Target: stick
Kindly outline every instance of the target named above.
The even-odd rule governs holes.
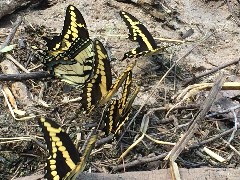
[[[96,149],[97,148],[103,145],[112,141],[113,141],[114,137],[114,136],[115,135],[111,134],[110,135],[97,141],[95,145]]]
[[[161,154],[157,156],[151,157],[146,157],[140,158],[137,160],[132,161],[132,162],[119,165],[111,167],[113,168],[111,169],[115,172],[119,170],[132,167],[147,163],[160,160],[164,158],[168,153],[167,152],[162,154]]]
[[[35,72],[20,74],[1,74],[0,77],[0,81],[18,81],[32,79],[40,79],[45,78],[52,77],[54,76],[50,74],[46,71],[38,71],[40,72]]]
[[[9,45],[13,38],[18,28],[22,22],[22,17],[20,16],[18,16],[16,21],[13,25],[13,27],[10,33],[7,37],[4,43],[1,45],[0,50],[4,48]],[[0,54],[1,56],[1,52]]]
[[[191,78],[188,78],[184,81],[183,86],[185,86],[192,82],[193,81],[207,75],[209,75],[219,70],[232,65],[235,64],[239,63],[240,62],[240,58],[236,60],[234,60],[225,64],[219,66],[210,70],[210,71],[202,73]]]
[[[231,133],[235,130],[235,127],[232,128],[227,130],[208,139],[203,141],[199,143],[196,143],[190,146],[189,148],[191,149],[198,148],[198,147],[211,142],[222,137]]]

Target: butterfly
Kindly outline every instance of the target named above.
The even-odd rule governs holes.
[[[123,85],[123,88],[121,98],[113,99],[110,104],[106,107],[102,117],[105,124],[104,129],[106,135],[109,135],[111,132],[115,136],[119,135],[125,123],[128,119],[132,109],[132,104],[137,95],[139,91],[139,88],[136,88],[131,97],[129,99],[132,81],[132,71],[129,71]]]
[[[150,33],[144,25],[136,18],[130,14],[126,12],[122,11],[120,11],[120,15],[124,21],[128,28],[129,32],[129,38],[130,40],[138,42],[139,45],[140,46],[124,54],[123,60],[127,58],[136,58],[141,56],[158,54],[161,51],[167,48],[168,47],[173,46],[171,45],[162,46],[158,47],[154,39]]]
[[[64,22],[64,25],[61,33],[59,36],[55,36],[51,38],[44,37],[44,39],[47,43],[48,51],[48,53],[54,56],[58,55],[57,54],[67,50],[76,39],[79,38],[83,40],[89,39],[89,35],[85,21],[82,15],[78,9],[74,6],[73,5],[69,5],[66,10],[66,14]]]
[[[81,41],[83,40],[78,38],[71,44],[70,48],[67,51],[60,53],[55,57],[51,59],[51,61],[45,63],[45,67],[50,71],[50,73],[59,78],[70,85],[77,87],[82,87],[86,82],[89,79],[93,76],[94,63],[95,59],[95,54],[93,48],[93,44],[92,40],[88,39],[84,42]]]
[[[111,70],[110,61],[106,50],[102,44],[99,40],[95,40],[94,43],[95,61],[95,65],[94,76],[86,82],[85,86],[82,88],[82,92],[81,95],[82,99],[80,101],[83,110],[84,110],[88,113],[97,105],[103,105],[109,101],[123,83],[126,78],[129,71],[131,71],[135,64],[133,64],[129,65],[123,73],[118,77],[114,83],[113,85],[112,82],[112,74]]]
[[[47,164],[45,168],[46,172],[44,178],[50,180],[71,179],[77,177],[78,173],[83,171],[85,167],[86,162],[94,146],[98,135],[94,134],[90,137],[85,149],[81,156],[79,154],[73,143],[66,132],[55,122],[48,118],[42,117],[38,119],[39,125],[42,129],[49,153],[49,157],[47,160]]]
[[[112,76],[110,62],[107,52],[103,45],[99,40],[95,40],[94,43],[95,60],[94,63],[94,76],[87,81],[85,85],[82,89],[82,93],[81,94],[82,99],[80,101],[81,104],[83,109],[88,112],[92,110],[93,108],[99,101],[110,89],[112,85]]]
[[[78,9],[71,5],[67,7],[63,30],[60,36],[55,36],[51,39],[45,38],[47,45],[48,49],[43,56],[44,69],[50,71],[50,73],[59,78],[63,81],[73,86],[82,87],[87,80],[92,77],[93,73],[94,59],[95,55],[93,49],[93,41],[89,38],[89,34],[86,28],[86,24],[82,15]]]

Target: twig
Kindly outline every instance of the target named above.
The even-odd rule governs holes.
[[[196,80],[197,79],[201,78],[201,77],[209,75],[217,71],[219,71],[219,70],[232,65],[235,64],[239,63],[240,62],[240,58],[236,60],[234,60],[232,61],[227,63],[214,68],[209,71],[202,73],[191,78],[188,78],[184,81],[183,86],[185,86],[191,83],[191,82]]]
[[[199,109],[200,107],[200,105],[198,104],[187,104],[189,105],[182,106],[178,106],[173,108],[173,110],[177,110],[192,109]],[[164,107],[152,108],[148,111],[154,112],[157,111],[167,111],[172,107],[165,106]]]
[[[40,72],[35,72],[20,74],[1,74],[0,77],[0,81],[18,81],[32,79],[41,79],[43,78],[54,77],[54,76],[50,74],[46,71],[38,71]]]
[[[238,156],[240,156],[240,152],[227,141],[223,139],[223,142],[227,144]]]
[[[173,146],[177,143],[175,143],[164,141],[157,140],[146,134],[145,133],[145,137],[154,142],[158,144],[169,145]]]
[[[111,142],[113,140],[114,136],[113,134],[110,134],[108,137],[104,138],[101,139],[96,142],[95,147],[97,148],[103,145],[104,144]]]
[[[112,166],[112,171],[116,172],[117,171],[125,168],[129,168],[135,166],[139,166],[139,165],[155,161],[161,160],[169,153],[164,153],[162,154],[157,156],[151,157],[146,157],[140,158],[137,160],[133,161],[129,163],[121,164],[123,165]]]
[[[45,84],[42,82],[39,83],[41,88],[40,87],[40,91],[39,94],[38,99],[42,101],[45,88]]]
[[[218,163],[212,159],[210,158],[209,157],[209,156],[204,153],[203,155],[203,151],[199,150],[201,151],[197,150],[195,151],[196,155],[197,155],[202,159],[203,159],[209,164],[213,166],[217,166]]]
[[[222,163],[225,161],[227,160],[225,159],[221,156],[217,154],[213,151],[206,147],[205,146],[202,150],[202,152],[204,152],[209,156]]]
[[[234,110],[231,110],[232,114],[233,112],[234,122],[234,128],[235,128],[230,137],[228,141],[229,143],[229,145],[234,138],[234,136],[238,128],[238,124],[239,125],[237,116]]]
[[[34,137],[32,137],[32,141],[34,142],[40,147],[46,151],[47,151],[47,149],[46,144],[43,144]]]
[[[93,127],[89,133],[88,132],[87,138],[86,138],[84,143],[82,147],[81,148],[80,153],[83,154],[83,153],[86,149],[89,144],[89,143],[92,138],[95,133],[96,135],[96,129],[94,128]]]
[[[171,162],[168,164],[170,164],[170,168],[171,178],[173,180],[181,180],[179,169],[178,165],[176,165],[178,164],[173,161],[169,161]]]
[[[206,116],[206,118],[214,117],[215,116],[221,114],[227,113],[233,110],[238,109],[240,108],[240,105],[236,105],[238,106],[231,107],[228,109],[217,112],[215,112]]]
[[[6,58],[10,60],[23,71],[26,73],[29,73],[29,71],[16,60],[9,54],[6,54]]]
[[[193,149],[203,145],[211,142],[222,137],[231,133],[236,129],[234,128],[230,128],[232,129],[229,129],[225,131],[210,138],[199,143],[192,144],[189,148]]]
[[[122,160],[124,160],[124,158],[136,145],[142,141],[145,136],[146,132],[148,128],[149,120],[149,116],[153,113],[149,112],[143,116],[141,125],[140,130],[141,136],[131,144],[132,145],[128,147],[122,154],[119,158],[118,161],[119,163]]]
[[[0,50],[4,48],[9,45],[13,38],[16,32],[18,27],[19,27],[22,22],[22,17],[20,16],[18,16],[16,21],[13,25],[13,27],[10,33],[7,37],[4,43],[1,45]],[[1,52],[0,54],[1,56]]]

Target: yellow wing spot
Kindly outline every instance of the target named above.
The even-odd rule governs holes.
[[[66,151],[66,147],[62,146],[61,146],[57,149],[62,152]]]
[[[56,176],[57,175],[57,171],[51,171],[52,176]]]
[[[52,165],[56,164],[56,160],[52,159],[49,160],[50,165]]]
[[[56,142],[56,146],[60,147],[61,146],[63,145],[61,141],[60,142],[60,138],[59,141]]]
[[[51,127],[47,127],[47,129],[50,133],[48,134],[54,139],[55,136],[56,138],[56,134],[59,133],[56,129]]]
[[[52,126],[48,123],[49,122],[41,121],[44,122],[44,126],[46,127],[50,127]]]
[[[82,24],[77,23],[77,26],[85,28],[87,28]]]
[[[73,11],[75,9],[74,6],[70,6],[70,10]]]
[[[54,145],[52,148],[52,152],[55,153],[57,152],[57,149]]]
[[[47,127],[47,131],[54,133],[58,133],[62,130],[59,128],[57,129],[52,127],[48,124],[49,125],[45,127]]]
[[[66,160],[67,165],[72,169],[75,169],[76,165],[77,164],[72,163],[74,162],[70,160]]]
[[[56,142],[60,141],[60,138],[56,136],[56,133],[51,133],[50,136],[52,137],[52,141]]]
[[[71,17],[71,24],[70,22],[71,27],[70,28],[74,27],[75,26],[76,26],[75,22],[75,18]]]
[[[56,165],[50,165],[50,167],[52,171],[56,169]]]
[[[100,66],[101,64],[100,69],[104,69],[104,62],[100,61],[99,64]]]
[[[104,76],[106,75],[104,71],[101,71],[101,75]],[[103,76],[102,78],[104,78]]]
[[[69,153],[63,152],[63,156],[65,159],[69,159],[70,157]]]
[[[42,116],[40,119],[40,120],[44,125],[45,127],[45,120]]]
[[[89,89],[90,91],[93,86],[93,84],[89,84],[88,88],[89,86]]]
[[[60,180],[60,177],[58,176],[56,176],[52,179],[55,180]]]
[[[102,52],[103,51],[98,50],[100,51],[97,51],[98,55],[103,58],[107,58],[106,57]]]

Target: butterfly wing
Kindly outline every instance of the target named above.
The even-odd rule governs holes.
[[[108,135],[112,132],[115,136],[119,134],[121,131],[125,123],[128,119],[131,111],[132,104],[139,90],[139,88],[136,89],[130,99],[129,101],[128,98],[130,94],[130,90],[132,82],[132,71],[128,71],[127,76],[125,79],[123,86],[122,95],[120,99],[116,99],[112,100],[110,104],[108,105],[103,114],[103,121],[105,122],[105,126],[103,130],[105,131],[106,135]]]
[[[106,50],[100,41],[96,40],[95,39],[94,43],[95,61],[93,77],[87,81],[85,86],[82,88],[82,92],[81,96],[82,98],[80,102],[82,104],[82,108],[86,111],[89,112],[99,101],[102,97],[104,95],[108,92],[112,84],[112,77],[110,63]]]
[[[152,50],[157,48],[157,45],[155,41],[150,33],[147,29],[140,21],[130,14],[126,12],[122,11],[120,11],[120,15],[124,21],[128,28],[129,32],[129,38],[130,40],[138,42],[139,46],[139,47],[130,51],[126,53],[125,54],[123,59],[127,58],[128,57],[137,57],[143,55]]]
[[[132,71],[129,71],[127,75],[127,77],[123,85],[122,95],[120,101],[119,105],[120,113],[121,115],[122,113],[122,111],[127,102],[127,100],[130,94],[132,82]]]
[[[107,95],[106,93],[99,102],[99,104],[103,105],[104,104],[108,102],[114,95],[122,85],[125,81],[130,71],[132,71],[132,70],[136,63],[135,63],[128,65],[128,66],[116,80],[107,93]]]
[[[87,80],[91,78],[93,74],[95,55],[93,48],[93,42],[89,39],[84,42],[81,42],[84,40],[80,39],[76,39],[74,43],[71,46],[66,52],[60,54],[49,62],[48,62],[47,66],[51,73],[60,78],[65,82],[69,84],[74,86],[81,87],[85,84]]]
[[[71,85],[81,87],[92,75],[94,60],[93,43],[89,38],[89,34],[86,28],[86,24],[82,15],[78,9],[74,6],[71,5],[67,7],[63,30],[60,36],[55,36],[51,39],[45,38],[47,45],[49,51],[45,52],[43,63],[45,65],[44,69],[49,70],[51,74],[53,74],[61,79],[65,82]]]
[[[89,39],[89,35],[85,21],[82,15],[78,9],[74,6],[73,5],[69,5],[66,10],[66,15],[65,17],[64,24],[62,32],[60,36],[55,36],[51,39],[44,37],[44,39],[47,43],[48,50],[51,55],[55,56],[60,53],[67,50],[71,45],[77,38],[85,39]]]
[[[47,180],[54,179],[62,179],[72,171],[80,161],[80,157],[78,152],[74,145],[69,137],[59,125],[55,122],[48,118],[46,118],[42,117],[38,119],[39,125],[42,129],[49,153],[49,157],[47,161],[47,166],[45,167],[46,171],[45,178],[49,179]]]
[[[103,116],[103,121],[105,124],[104,128],[103,129],[103,130],[107,136],[111,133],[115,134],[115,130],[117,129],[117,125],[116,123],[118,122],[119,118],[119,108],[118,110],[119,105],[119,101],[118,99],[114,99],[114,101],[113,99],[109,105],[108,105],[104,111],[103,115],[102,118]]]
[[[86,144],[86,146],[82,154],[80,160],[81,158],[80,162],[75,169],[71,173],[68,177],[68,179],[76,179],[76,178],[80,172],[82,172],[84,169],[87,161],[92,151],[92,150],[94,147],[97,140],[97,136],[96,131],[95,131],[88,140]]]

